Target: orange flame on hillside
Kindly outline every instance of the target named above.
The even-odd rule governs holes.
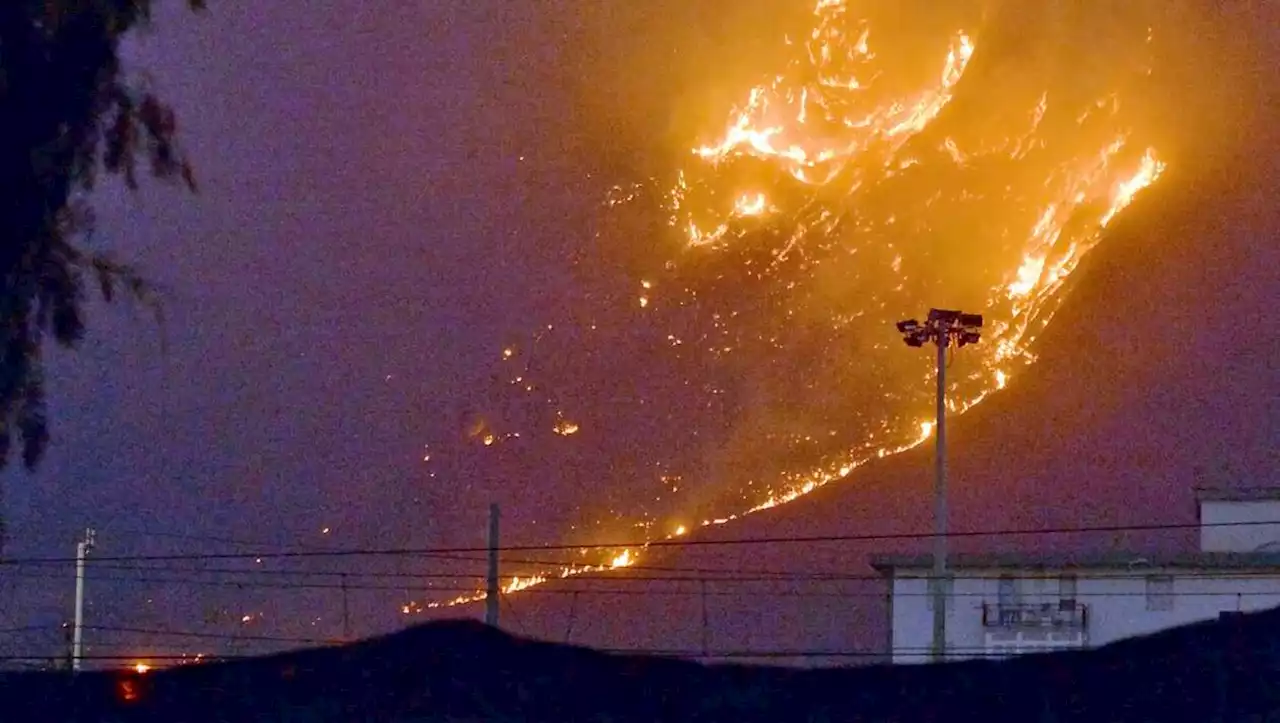
[[[935,304],[936,289],[912,287],[936,271],[932,259],[958,247],[969,255],[981,255],[989,284],[978,291],[987,321],[982,344],[964,350],[967,370],[951,384],[950,412],[962,413],[1008,383],[1018,367],[1034,360],[1030,348],[1057,310],[1064,284],[1116,217],[1167,168],[1158,150],[1140,141],[1122,118],[1118,90],[1081,102],[1051,89],[1025,95],[1025,105],[988,111],[980,101],[949,116],[982,53],[981,37],[958,27],[938,48],[932,76],[913,87],[880,89],[884,61],[877,53],[875,29],[852,19],[852,0],[819,0],[814,8],[812,28],[790,67],[749,90],[718,137],[693,147],[689,163],[663,193],[670,227],[685,240],[686,254],[729,257],[738,245],[757,243],[761,228],[772,242],[772,269],[801,257],[810,282],[821,258],[866,258],[850,268],[850,283],[865,276],[887,292],[859,300],[857,309],[826,310],[836,328],[866,315],[872,329]],[[866,462],[914,448],[932,437],[933,420],[894,411],[887,409],[873,432],[812,468],[795,471],[762,493],[752,489],[736,512],[701,521],[701,526],[717,525],[792,501],[847,475]],[[614,551],[608,561],[508,580],[502,592],[515,592],[552,580],[634,566],[645,546]],[[974,236],[958,241],[945,236],[948,218],[965,212]],[[639,306],[651,311],[655,300],[654,284],[645,279]],[[663,540],[682,536],[698,525],[670,522]],[[425,607],[450,606],[484,599],[479,592]],[[964,115],[988,113],[996,120],[956,123]],[[610,206],[633,201],[637,193],[611,197]],[[885,344],[872,347],[876,353],[906,354]],[[912,388],[928,389],[928,379],[913,377]],[[875,253],[883,254],[885,268],[876,267]],[[555,432],[572,434],[567,422]]]

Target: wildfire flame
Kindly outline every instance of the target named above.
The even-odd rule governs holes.
[[[962,413],[1007,384],[1020,366],[1035,360],[1030,348],[1057,310],[1063,286],[1109,224],[1166,170],[1165,160],[1122,113],[1125,76],[1061,91],[1073,72],[1059,68],[1057,85],[1006,92],[995,102],[987,94],[959,109],[983,51],[981,35],[958,27],[937,46],[933,69],[922,82],[886,81],[875,28],[853,16],[852,0],[819,0],[812,11],[812,28],[786,69],[749,90],[718,136],[692,148],[689,162],[659,194],[668,225],[683,238],[684,252],[671,265],[743,262],[742,276],[791,302],[776,322],[750,334],[760,353],[794,361],[788,335],[825,328],[835,349],[862,328],[886,339],[862,348],[862,364],[883,380],[883,413],[864,422],[865,436],[853,439],[832,431],[836,447],[820,448],[821,463],[784,474],[783,481],[745,491],[737,512],[702,520],[701,526],[720,524],[789,502],[847,475],[866,462],[919,446],[931,437],[935,426],[929,413],[927,363],[903,369],[904,351],[887,330],[895,319],[958,299],[987,317],[982,344],[965,348],[963,372],[951,378],[949,412]],[[644,547],[611,552],[608,561],[508,580],[502,591],[514,592],[557,578],[630,567]],[[703,300],[694,284],[646,281],[639,303],[645,315]],[[725,339],[706,342],[705,353],[719,362],[747,343],[731,328],[748,314],[714,314],[711,328]],[[640,186],[612,191],[608,207],[633,204],[646,195]],[[664,540],[686,535],[690,526],[668,523]],[[427,606],[455,605],[484,598],[478,593]],[[665,335],[668,345],[683,352],[688,346],[674,333]],[[795,445],[814,443],[813,435],[794,435]],[[973,84],[1006,87],[988,75]],[[660,286],[670,303],[655,304]],[[815,400],[836,390],[812,389]],[[965,229],[965,237],[953,236],[953,225]]]
[[[556,570],[545,573],[526,576],[516,576],[509,578],[499,588],[501,595],[511,594],[543,584],[554,579],[566,579],[584,574],[607,572],[634,566],[637,561],[637,553],[633,550],[625,549],[614,553],[611,559],[605,564],[564,566]],[[401,612],[405,614],[417,613],[425,609],[433,609],[449,607],[477,602],[486,599],[487,594],[481,590],[474,593],[460,595],[452,599],[441,601],[433,601],[422,604],[411,602],[402,606]],[[590,552],[584,549],[583,553]]]
[[[921,161],[907,149],[928,130],[952,100],[977,50],[973,38],[957,30],[943,56],[936,84],[859,112],[857,94],[868,86],[854,68],[865,68],[873,58],[870,29],[865,27],[852,44],[845,30],[850,3],[846,0],[819,0],[814,10],[814,26],[801,63],[816,80],[797,86],[784,74],[751,89],[744,107],[734,113],[721,140],[695,148],[695,157],[715,172],[730,162],[746,158],[771,164],[803,185],[836,189],[840,204],[805,204],[785,212],[762,192],[740,197],[731,208],[718,214],[692,211],[690,171],[682,172],[669,194],[673,228],[685,230],[691,248],[725,246],[751,232],[740,220],[776,210],[787,233],[780,258],[802,243],[843,233],[838,215]],[[1062,286],[1087,252],[1101,240],[1102,230],[1144,190],[1158,180],[1166,167],[1155,148],[1143,147],[1136,163],[1129,159],[1134,142],[1123,127],[1102,138],[1096,150],[1068,153],[1060,163],[1046,164],[1035,155],[1049,143],[1038,133],[1051,105],[1046,91],[1027,112],[1028,126],[1022,133],[965,152],[953,137],[943,137],[932,160],[962,168],[987,159],[1021,164],[1039,171],[1046,201],[1021,245],[1021,258],[1015,272],[987,293],[986,312],[990,322],[984,344],[966,352],[981,357],[977,388],[948,407],[960,414],[1007,384],[1015,363],[1035,360],[1028,348],[1053,315]],[[750,513],[789,502],[852,471],[865,462],[916,447],[931,437],[933,421],[919,421],[920,438],[899,445],[856,448],[843,460],[795,476],[790,484],[744,511]],[[1115,117],[1119,100],[1113,95],[1099,99],[1075,121],[1083,130],[1097,111]],[[891,271],[899,274],[902,256],[895,255]],[[1094,207],[1094,224],[1080,223]],[[814,118],[824,120],[816,133]]]
[[[577,433],[580,428],[579,424],[563,418],[559,418],[553,428],[553,431],[560,436],[570,436]]]

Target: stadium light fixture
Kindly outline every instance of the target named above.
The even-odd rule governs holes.
[[[935,444],[935,528],[931,593],[933,604],[932,656],[935,661],[940,662],[946,659],[946,584],[948,578],[947,557],[948,522],[946,452],[946,370],[948,349],[953,346],[957,348],[978,343],[982,336],[983,316],[956,310],[930,309],[925,324],[912,319],[898,322],[896,326],[908,347],[919,348],[930,342],[937,348]]]

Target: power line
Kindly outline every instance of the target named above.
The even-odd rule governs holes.
[[[926,539],[934,536],[933,532],[897,533],[706,539],[672,539],[591,544],[519,545],[500,547],[501,552],[539,552],[673,548],[778,544],[810,544],[840,542],[897,541]],[[487,552],[488,547],[458,547],[454,548],[367,548],[246,553],[201,553],[158,555],[104,556],[95,558],[96,562],[179,561],[184,560],[286,559],[334,557],[382,557],[447,555]],[[1214,527],[1278,526],[1280,521],[1240,521],[1236,522],[1210,523],[1200,522],[1023,529],[999,529],[980,531],[951,532],[948,537],[959,538],[1035,536],[1104,533],[1170,531]],[[0,566],[73,563],[74,558],[50,557],[46,558],[11,558],[0,561]]]
[[[237,580],[214,580],[190,578],[149,578],[96,576],[95,580],[180,586],[184,585],[247,589],[307,590],[344,590],[342,584]],[[787,583],[887,582],[883,576],[850,576],[836,578],[707,578],[691,577],[607,578],[601,577],[592,579],[618,582],[757,585]],[[579,587],[561,588],[535,586],[515,591],[521,594],[625,596],[696,596],[704,594],[700,589],[672,590]],[[852,590],[764,590],[753,588],[732,590],[706,590],[705,595],[715,597],[738,597],[745,596],[884,599],[884,591],[868,592]],[[346,590],[361,592],[399,592],[455,594],[481,594],[481,585],[470,586],[425,586],[347,585]],[[1273,589],[1261,589],[1221,591],[1187,591],[1177,593],[1181,597],[1226,597],[1268,595],[1280,596],[1280,585]],[[1145,597],[1146,591],[1078,591],[1076,599],[1093,599]],[[991,598],[988,592],[952,591],[951,598]],[[1148,575],[1108,575],[1106,580],[1144,580]],[[1244,578],[1275,578],[1279,573],[1267,572],[1238,576]],[[927,597],[929,592],[895,592],[895,597]],[[18,573],[22,577],[41,579],[60,579],[50,575]],[[1222,577],[1209,573],[1187,576],[1213,579]]]
[[[467,579],[485,576],[485,572],[362,572],[327,570],[273,570],[258,568],[206,568],[185,566],[151,565],[141,566],[137,565],[101,564],[93,568],[129,572],[172,572],[183,573],[294,577],[394,579],[420,579],[424,578],[447,579]],[[545,561],[536,564],[542,567],[561,565],[560,563]]]
[[[729,568],[715,569],[683,568],[660,568],[635,566],[605,571],[594,570],[571,576],[573,580],[623,579],[629,581],[676,580],[762,580],[818,579],[823,580],[870,579],[884,579],[879,575],[792,571],[761,571]],[[484,572],[467,572],[369,573],[333,571],[276,570],[158,566],[132,566],[103,564],[94,567],[125,573],[182,573],[204,575],[216,574],[255,577],[329,578],[424,579],[460,580],[484,578]],[[634,571],[645,572],[650,570],[689,573],[681,575],[645,575],[625,574]],[[571,567],[571,565],[547,561],[541,565]],[[507,574],[506,579],[526,576]]]
[[[198,639],[235,640],[316,644],[331,644],[336,642],[332,639],[258,635],[248,635],[237,633],[224,634],[162,629],[104,626],[86,626],[87,629],[103,632],[116,632],[164,637],[176,637]]]
[[[564,577],[549,575],[547,581],[569,582],[599,580],[622,582],[706,582],[885,581],[890,577],[879,573],[850,573],[795,570],[756,570],[749,568],[698,568],[630,566],[606,571],[592,571]],[[202,575],[220,574],[253,577],[273,576],[334,578],[359,577],[378,579],[471,580],[484,578],[484,572],[357,573],[295,570],[290,571],[218,569],[158,566],[145,567],[101,565],[97,568],[126,573],[184,573]],[[1270,570],[1243,570],[1186,570],[1178,572],[1177,577],[1218,579],[1272,577],[1280,573]],[[1107,579],[1120,580],[1144,579],[1156,573],[1149,571],[1106,573]],[[958,579],[992,579],[992,574],[965,575],[962,570],[955,575]],[[536,571],[525,575],[509,574],[502,577],[509,582],[517,578],[537,577]],[[633,571],[652,571],[668,571],[673,574],[633,574]],[[132,578],[95,576],[95,579],[127,580]],[[228,584],[251,584],[252,581],[233,581]],[[38,576],[25,572],[17,572],[16,576]],[[399,589],[403,586],[388,585],[386,589]],[[555,566],[560,563],[546,562],[544,566]],[[1162,569],[1159,564],[1152,566],[1151,570]],[[1068,562],[1063,568],[1075,570]],[[360,585],[351,585],[350,589],[360,589]],[[367,589],[384,589],[370,585]],[[1276,566],[1280,569],[1280,555]]]
[[[885,581],[889,577],[880,573],[850,573],[827,571],[785,570],[766,570],[736,567],[713,568],[635,565],[607,570],[594,569],[570,576],[547,575],[548,581],[570,582],[600,580],[619,582],[703,582]],[[484,572],[358,572],[323,570],[271,570],[252,568],[210,568],[156,565],[143,566],[102,564],[94,567],[121,573],[179,573],[187,575],[223,575],[250,578],[275,577],[300,578],[348,578],[426,580],[478,580],[484,578]],[[1219,579],[1273,577],[1278,573],[1270,570],[1231,569],[1225,570],[1188,570],[1177,572],[1179,578],[1204,578]],[[1146,579],[1161,565],[1105,575],[1108,579],[1123,580]],[[383,585],[349,585],[350,589],[405,589],[407,586]],[[536,571],[502,576],[509,582],[519,578],[539,577]],[[341,589],[342,584],[298,583],[299,587],[312,587]],[[990,573],[967,575],[960,571],[957,576],[962,579],[983,579],[994,577]],[[20,577],[62,577],[22,571],[8,573]],[[544,560],[539,565],[572,568],[572,563]],[[94,575],[95,579],[125,581],[142,578]],[[255,585],[256,580],[224,580],[227,585]],[[183,577],[178,580],[201,581],[196,578]],[[272,586],[288,587],[289,583],[283,582]],[[1069,558],[1063,568],[1071,568]],[[651,572],[668,574],[634,574]]]
[[[864,657],[887,658],[886,653],[875,651],[841,649],[827,650],[818,649],[764,650],[742,649],[715,650],[703,649],[602,647],[587,646],[591,651],[621,655],[642,655],[693,658],[749,658]],[[248,636],[236,634],[221,634],[182,630],[99,626],[85,628],[106,632],[119,632],[160,637],[225,641],[242,640],[336,646],[338,641],[320,638],[278,636]],[[142,659],[147,661],[178,660],[193,661],[197,656],[189,653],[179,655],[149,654],[141,651],[131,655],[87,654],[83,660],[126,660],[132,662]],[[252,659],[258,656],[237,654],[229,655],[199,654],[202,660],[214,662],[221,660]],[[954,651],[972,655],[989,653],[984,646],[961,646]],[[0,656],[0,660],[27,660],[35,658],[50,658],[48,654],[34,654]],[[931,646],[907,646],[896,649],[897,653],[927,653]],[[94,647],[124,647],[123,643],[96,643]]]
[[[890,655],[881,651],[840,649],[829,650],[815,649],[749,649],[703,650],[672,648],[639,648],[578,646],[570,647],[586,647],[591,651],[605,654],[711,660],[715,659],[860,658],[888,660]],[[87,655],[82,658],[86,661],[108,661],[133,663],[143,659],[149,662],[175,661],[196,664],[209,664],[227,661],[260,659],[255,655],[236,654],[232,655],[152,654],[139,653],[135,655]],[[1008,659],[1007,654],[994,654],[984,646],[949,646],[951,652],[959,655],[997,659]],[[19,662],[51,658],[48,654],[33,653],[25,655],[13,654],[0,657],[0,661]],[[895,654],[928,654],[932,646],[909,646],[895,649]],[[205,637],[186,633],[169,631],[180,637]],[[310,639],[294,639],[280,638],[281,641],[306,642]],[[334,641],[314,640],[315,643],[332,645]]]
[[[14,627],[12,628],[0,629],[0,635],[12,635],[35,632],[39,632],[43,633],[48,631],[48,625],[31,625],[30,626]]]
[[[785,650],[738,650],[706,651],[686,649],[642,648],[608,648],[588,647],[593,652],[617,655],[711,660],[715,659],[846,658],[866,658],[887,660],[889,655],[882,652],[859,650],[817,650],[807,649]],[[257,655],[205,655],[201,656],[172,654],[162,655],[139,654],[135,655],[84,655],[81,660],[134,663],[142,659],[150,662],[185,661],[191,664],[208,664],[227,661],[259,659]],[[51,659],[48,654],[0,655],[0,662],[22,662],[41,659]],[[975,648],[953,649],[957,654],[980,655],[989,653],[985,648]],[[898,653],[928,653],[927,646],[916,649],[898,649]]]
[[[142,530],[127,528],[117,528],[113,527],[110,532],[140,537],[182,539],[203,542],[208,542],[231,546],[258,547],[270,546],[276,544],[262,540],[252,540],[211,535],[153,530]],[[321,550],[320,546],[300,543],[278,545],[286,551],[292,548],[316,550]]]

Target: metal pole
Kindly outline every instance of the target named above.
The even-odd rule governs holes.
[[[349,609],[348,577],[345,573],[341,576],[342,598],[342,615],[343,643],[351,642],[351,635]]]
[[[935,463],[935,529],[933,563],[933,659],[938,663],[946,659],[946,611],[947,543],[948,522],[946,463],[946,358],[950,340],[949,328],[944,326],[936,330],[937,358],[937,405],[935,427],[936,442]]]
[[[937,381],[935,425],[933,431],[936,436],[935,467],[935,529],[932,573],[929,577],[930,588],[929,595],[933,610],[932,657],[935,662],[945,661],[947,652],[946,629],[950,576],[948,571],[947,548],[948,524],[946,451],[946,374],[948,351],[953,342],[959,347],[979,342],[983,320],[982,315],[953,310],[930,308],[927,322],[922,325],[917,319],[908,319],[897,322],[896,326],[908,347],[919,348],[932,341],[937,347],[936,377]]]
[[[77,544],[76,569],[76,580],[74,610],[74,619],[72,639],[72,671],[79,671],[81,667],[83,636],[84,596],[86,557],[94,542],[94,530],[86,529],[84,539]]]
[[[500,599],[499,576],[499,508],[497,504],[491,504],[489,512],[488,553],[485,623],[496,627],[499,622],[499,607]]]

